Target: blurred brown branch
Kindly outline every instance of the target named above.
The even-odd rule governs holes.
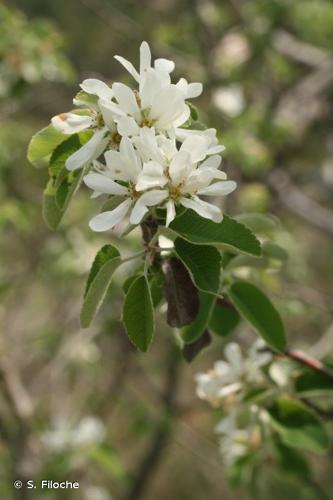
[[[294,185],[291,179],[287,173],[279,169],[273,169],[266,177],[266,181],[272,192],[276,194],[280,203],[308,223],[324,231],[333,237],[333,213],[328,209],[322,206]]]
[[[153,434],[151,441],[134,477],[132,484],[128,492],[124,497],[124,500],[138,500],[143,498],[155,471],[159,464],[163,456],[172,433],[172,429],[173,417],[178,413],[176,400],[180,377],[181,359],[179,351],[172,344],[168,353],[165,380],[165,389],[162,397],[163,403],[163,416],[156,430]]]

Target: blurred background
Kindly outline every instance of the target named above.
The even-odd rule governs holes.
[[[242,268],[239,272],[260,281],[278,306],[286,322],[291,346],[321,356],[330,356],[333,343],[332,241],[333,237],[333,3],[329,0],[84,0],[13,0],[0,3],[0,331],[0,498],[5,500],[20,499],[144,500],[167,499],[223,500],[259,498],[246,489],[234,490],[226,482],[213,429],[215,421],[209,406],[195,397],[194,373],[207,369],[221,356],[226,339],[218,338],[189,365],[179,358],[172,332],[160,315],[157,334],[149,355],[137,354],[128,342],[120,322],[122,296],[121,285],[126,277],[126,269],[119,273],[106,302],[92,328],[80,331],[78,319],[86,276],[98,247],[112,240],[126,253],[140,247],[140,233],[133,232],[125,242],[114,235],[92,233],[86,224],[97,206],[84,189],[76,196],[57,232],[51,232],[42,220],[41,203],[48,172],[34,169],[26,160],[27,145],[34,132],[47,125],[53,115],[72,109],[72,100],[82,79],[90,77],[133,83],[112,55],[119,54],[138,64],[138,48],[143,39],[150,43],[155,57],[167,57],[176,61],[175,77],[204,82],[204,93],[195,103],[200,108],[200,121],[215,127],[226,149],[224,168],[240,187],[227,201],[226,211],[231,214],[255,212],[275,214],[280,220],[274,231],[274,239],[289,252],[288,262],[273,262],[268,270]],[[261,466],[262,498],[323,498],[315,489],[295,482],[285,474],[279,477],[268,462]],[[13,490],[13,480],[41,479],[80,481],[80,490],[43,491]],[[312,459],[317,483],[333,498],[332,454]],[[246,346],[254,340],[254,334],[242,324],[234,336]]]

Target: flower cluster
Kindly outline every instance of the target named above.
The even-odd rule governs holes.
[[[213,369],[205,373],[196,374],[197,394],[201,399],[207,400],[214,407],[223,407],[224,415],[216,426],[214,431],[219,435],[220,451],[225,465],[231,466],[239,459],[260,448],[263,438],[263,434],[269,424],[269,418],[265,409],[252,402],[248,403],[250,391],[265,390],[267,386],[267,378],[262,369],[270,364],[273,358],[271,353],[263,350],[264,343],[259,339],[248,351],[245,358],[238,344],[234,343],[227,344],[224,350],[226,361],[219,361],[215,363]]]
[[[110,87],[100,80],[90,79],[82,81],[81,90],[73,101],[80,109],[55,116],[51,122],[57,130],[65,134],[73,134],[88,130],[91,135],[88,141],[66,160],[67,170],[85,169],[84,183],[93,190],[93,198],[102,194],[117,196],[118,205],[111,210],[99,214],[90,221],[90,227],[96,231],[105,231],[112,228],[128,216],[131,224],[138,225],[153,206],[166,208],[166,226],[170,224],[175,217],[178,204],[193,210],[203,217],[219,223],[222,219],[221,209],[199,197],[204,196],[218,196],[230,194],[236,187],[236,182],[227,180],[226,174],[219,169],[223,146],[218,144],[215,129],[197,130],[188,127],[191,111],[186,99],[198,97],[202,91],[201,83],[189,83],[183,78],[172,84],[170,75],[175,66],[171,60],[157,59],[152,62],[150,48],[144,41],[140,48],[140,66],[138,71],[123,57],[115,56],[136,81],[137,86],[134,90],[122,83],[116,82]]]

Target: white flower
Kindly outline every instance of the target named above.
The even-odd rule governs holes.
[[[237,413],[234,411],[228,415],[220,420],[220,421],[215,428],[216,433],[221,434],[220,443],[220,451],[224,462],[227,466],[231,466],[236,461],[248,453],[254,448],[258,448],[261,442],[261,435],[259,426],[250,423],[246,428],[239,428],[237,421]]]
[[[142,42],[140,49],[140,68],[139,73],[130,62],[120,56],[114,56],[127,69],[140,86],[137,93],[127,86],[117,82],[113,84],[112,89],[116,103],[100,98],[100,103],[107,108],[114,114],[120,135],[131,136],[139,135],[140,127],[146,126],[150,127],[154,126],[157,131],[168,131],[172,133],[173,129],[180,126],[186,122],[190,115],[190,110],[185,101],[188,98],[196,97],[202,93],[202,83],[189,83],[182,77],[177,84],[172,84],[170,74],[174,68],[174,62],[166,59],[156,59],[152,68],[151,61],[151,53],[147,42]]]
[[[98,99],[106,102],[112,98],[112,91],[104,82],[94,79],[87,79],[82,82],[80,86],[85,93],[94,97],[86,100],[84,96],[74,99],[74,104],[80,105],[84,105],[87,109],[81,111],[80,114],[74,112],[64,113],[56,116],[52,118],[51,123],[58,131],[69,135],[86,130],[92,130],[94,135],[79,149],[66,160],[66,167],[70,170],[74,170],[90,163],[101,155],[112,139],[117,133],[116,125],[110,112],[103,104],[99,105]]]
[[[244,358],[239,345],[235,343],[230,343],[226,345],[224,352],[226,361],[218,361],[214,364],[214,368],[206,373],[200,373],[196,375],[197,387],[197,394],[200,398],[208,401],[214,406],[220,405],[223,400],[229,396],[238,394],[242,389],[246,389],[248,386],[262,384],[265,380],[261,368],[272,360],[272,355],[267,352],[261,352],[262,342],[258,341],[248,350],[248,356]]]
[[[174,70],[176,64],[172,61],[167,59],[161,58],[155,60],[153,66],[151,63],[151,52],[148,43],[144,41],[140,47],[140,67],[139,72],[135,69],[131,62],[120,56],[116,55],[115,59],[119,61],[139,84],[140,93],[145,86],[147,75],[153,68],[157,77],[162,83],[166,85],[171,83],[170,73]],[[185,78],[181,78],[177,83],[176,86],[186,98],[194,98],[199,96],[202,92],[203,87],[201,83],[188,83]]]
[[[112,228],[123,220],[129,214],[129,219],[131,224],[139,224],[151,206],[157,205],[167,196],[167,192],[160,189],[148,189],[161,186],[160,178],[162,173],[162,167],[159,172],[155,183],[152,179],[146,192],[142,193],[137,188],[142,178],[151,173],[151,162],[143,165],[139,156],[128,138],[123,137],[120,143],[120,147],[119,151],[107,151],[105,154],[106,168],[100,172],[90,173],[86,175],[83,179],[86,185],[94,190],[94,196],[100,194],[119,195],[124,197],[124,200],[113,210],[100,213],[90,221],[90,228],[95,231],[105,231]],[[117,181],[123,181],[123,184],[118,183]]]
[[[82,448],[91,446],[104,440],[106,432],[103,423],[98,419],[92,416],[88,416],[81,419],[75,426],[74,422],[70,422],[67,418],[59,417],[55,419],[53,428],[42,435],[42,441],[51,449],[55,451],[67,450],[69,448]]]
[[[178,151],[174,140],[155,136],[153,130],[142,129],[140,136],[134,141],[141,156],[145,159],[151,158],[150,168],[146,175],[141,177],[137,187],[139,191],[147,189],[153,182],[157,185],[157,179],[160,174],[160,186],[167,190],[166,203],[167,214],[166,225],[170,224],[175,217],[177,204],[193,210],[201,216],[219,223],[223,218],[221,210],[216,206],[200,199],[199,195],[210,196],[218,196],[230,194],[236,187],[235,181],[226,181],[226,174],[218,169],[221,159],[219,155],[207,156],[211,146],[211,138],[210,134],[188,135]],[[219,180],[217,183],[212,181]]]

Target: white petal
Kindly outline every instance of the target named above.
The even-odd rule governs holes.
[[[111,131],[115,131],[114,113],[106,101],[100,99],[98,103],[101,112],[105,123]]]
[[[125,195],[129,193],[126,187],[122,186],[114,181],[110,178],[105,175],[97,173],[89,173],[83,177],[84,183],[90,188],[101,193],[117,195]]]
[[[118,119],[117,124],[118,129],[118,133],[123,136],[129,136],[138,135],[140,131],[140,128],[134,118],[127,116],[125,116]]]
[[[113,95],[111,88],[105,83],[103,81],[96,79],[85,79],[80,85],[81,89],[88,93],[96,95],[100,98],[108,100],[112,99]]]
[[[140,88],[141,105],[143,109],[150,107],[156,94],[161,90],[162,86],[161,81],[157,74],[155,70],[148,68],[145,74],[142,78]]]
[[[175,69],[175,63],[171,60],[166,59],[162,58],[155,59],[154,66],[157,71],[165,72],[169,74],[170,73]]]
[[[143,160],[144,161],[153,160],[158,162],[162,164],[163,162],[163,156],[158,146],[157,140],[154,128],[142,127],[140,130],[140,137],[133,138],[133,141]]]
[[[158,204],[162,202],[168,196],[168,192],[165,190],[150,190],[152,191],[145,192],[140,198],[140,202],[147,206],[153,206]]]
[[[164,176],[163,169],[162,165],[153,161],[149,161],[151,162],[144,163],[142,170],[138,177],[138,181],[136,185],[136,191],[142,191],[155,187],[163,187],[169,180]]]
[[[184,113],[184,96],[175,85],[168,85],[160,90],[154,97],[149,115],[152,119],[156,120],[156,124],[158,124],[159,128],[171,126],[174,120],[175,120]]]
[[[243,358],[241,350],[239,345],[233,342],[228,344],[227,344],[224,350],[225,357],[235,371],[238,373],[242,370],[243,366]]]
[[[235,190],[237,186],[236,182],[232,181],[220,181],[198,191],[198,194],[202,195],[211,196],[220,196],[227,195]]]
[[[183,108],[183,112],[173,121],[173,125],[174,127],[178,127],[182,125],[189,119],[190,115],[190,107],[184,104]]]
[[[207,154],[212,155],[218,154],[222,153],[225,149],[225,146],[221,145],[217,145],[213,147],[211,147],[208,149]]]
[[[138,176],[141,170],[141,162],[137,152],[135,151],[133,146],[129,138],[124,136],[120,143],[119,149],[121,154],[122,164],[124,171],[126,171],[129,180],[136,182]]]
[[[151,67],[151,52],[149,46],[147,42],[143,41],[140,47],[140,75],[141,79],[144,73],[147,69]]]
[[[180,151],[187,151],[190,155],[192,162],[196,162],[201,161],[206,157],[208,148],[210,141],[209,137],[202,135],[196,135],[198,136],[193,135],[185,139],[183,143],[180,148]]]
[[[106,128],[98,131],[92,136],[88,142],[77,151],[69,157],[66,161],[65,165],[68,170],[74,170],[81,167],[86,164],[97,158],[101,154],[105,148],[107,144],[109,139],[106,135]]]
[[[167,228],[174,219],[176,215],[175,206],[174,202],[171,200],[169,200],[166,205],[167,214],[166,217],[166,226]]]
[[[64,114],[57,115],[52,118],[51,121],[52,124],[55,129],[65,134],[73,134],[89,128],[92,124],[94,120],[91,116],[83,115],[78,115],[74,113],[62,113]]]
[[[140,223],[144,216],[148,211],[148,208],[138,200],[135,204],[132,210],[130,217],[130,223],[134,225],[136,225]]]
[[[127,170],[124,171],[122,159],[121,155],[118,151],[110,150],[106,151],[104,155],[107,167],[107,171],[113,179],[125,181],[129,181]]]
[[[198,168],[206,168],[208,167],[215,168],[217,169],[221,163],[222,159],[219,155],[212,155],[214,156],[209,156],[204,162],[200,164]]]
[[[116,82],[113,85],[112,89],[121,109],[126,113],[130,114],[132,116],[138,121],[140,117],[140,111],[135,96],[134,92],[127,86],[121,83]]]
[[[208,203],[204,201],[199,199],[199,198],[195,196],[191,199],[185,198],[180,198],[180,203],[185,207],[193,210],[200,216],[211,220],[217,223],[222,221],[223,217],[220,209],[214,205]]]
[[[112,228],[124,219],[132,203],[130,199],[123,202],[119,205],[113,210],[104,212],[99,214],[90,220],[89,225],[92,230],[98,232],[106,231]]]
[[[122,116],[126,116],[125,110],[124,112],[119,105],[114,102],[110,101],[106,101],[105,99],[100,99],[98,103],[101,110],[108,110],[114,117],[116,119]]]
[[[186,97],[187,98],[195,98],[201,95],[202,91],[203,91],[203,87],[202,83],[196,82],[194,82],[189,84],[188,85]]]
[[[138,82],[140,81],[140,76],[139,74],[132,64],[132,63],[127,60],[121,56],[116,55],[114,58],[123,65],[124,68],[132,75],[134,79]]]
[[[169,174],[173,183],[177,185],[184,181],[187,177],[194,166],[191,163],[190,158],[190,154],[185,151],[178,151],[174,156],[170,164],[169,169]]]

